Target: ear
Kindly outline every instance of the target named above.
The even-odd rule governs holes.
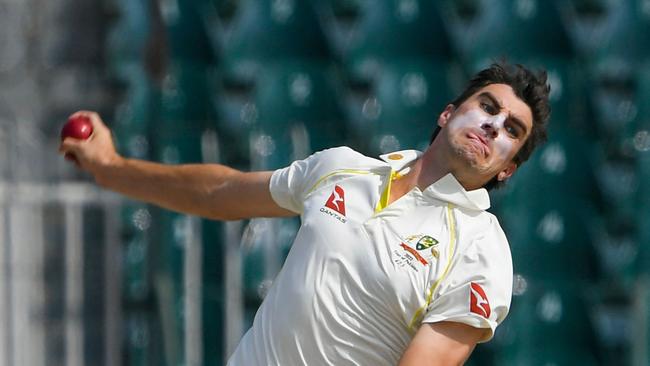
[[[506,168],[497,174],[497,180],[500,181],[504,181],[511,177],[517,169],[517,164],[513,162],[510,162]]]
[[[455,110],[455,106],[452,104],[448,104],[443,111],[439,116],[438,121],[438,126],[443,127],[447,124],[451,117],[451,116]]]

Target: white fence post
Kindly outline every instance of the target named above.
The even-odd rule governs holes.
[[[11,277],[9,286],[11,287],[10,314],[12,325],[10,334],[12,350],[13,365],[45,366],[46,362],[45,347],[45,330],[43,318],[45,304],[43,274],[43,218],[35,208],[35,204],[15,205],[13,200],[10,205],[11,209],[9,213],[9,237],[10,255],[9,262]]]
[[[121,227],[119,219],[119,207],[114,205],[105,205],[105,246],[104,250],[106,303],[104,311],[105,321],[105,366],[120,366],[122,363],[122,347],[120,335],[122,334],[122,315],[121,302],[122,280],[122,255],[120,237]]]
[[[82,366],[84,362],[83,353],[83,302],[83,226],[82,207],[75,204],[68,204],[64,206],[65,210],[65,293],[65,309],[64,313],[65,323],[65,366]]]
[[[244,302],[242,292],[243,281],[242,278],[242,266],[241,233],[243,222],[240,221],[225,222],[225,253],[223,263],[225,270],[225,315],[225,333],[224,364],[239,342],[244,332]]]
[[[186,216],[184,252],[185,253],[183,266],[184,276],[184,315],[185,349],[186,365],[191,366],[201,366],[203,355],[202,322],[202,244],[201,221],[198,217]]]
[[[6,229],[7,211],[3,204],[0,208],[0,299],[0,366],[10,366],[12,363],[11,354],[11,318],[9,305],[11,296],[10,289],[10,261],[7,257],[10,244],[8,238],[8,234]],[[2,194],[0,192],[0,202],[4,202]]]

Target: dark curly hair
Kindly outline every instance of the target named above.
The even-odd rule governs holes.
[[[465,89],[451,104],[457,108],[470,97],[484,87],[493,84],[506,84],[512,88],[516,96],[527,104],[531,109],[533,121],[531,134],[512,160],[519,166],[528,160],[534,149],[545,142],[547,138],[547,123],[550,113],[549,97],[550,86],[547,82],[547,72],[542,70],[534,72],[519,64],[512,65],[502,61],[494,63],[487,68],[477,73],[470,81]],[[503,186],[504,182],[494,177],[483,187],[489,190]],[[434,132],[431,139],[432,143],[440,130],[439,126]]]

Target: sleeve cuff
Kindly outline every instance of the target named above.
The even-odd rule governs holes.
[[[301,209],[294,201],[292,197],[292,192],[290,192],[288,188],[288,184],[281,184],[282,179],[286,179],[285,175],[289,172],[286,171],[290,168],[288,166],[287,168],[279,169],[273,172],[269,184],[269,190],[272,198],[278,206],[289,210],[297,213],[301,213]]]
[[[477,343],[483,343],[487,342],[492,339],[495,330],[497,326],[496,322],[483,318],[477,315],[471,314],[457,316],[459,315],[434,315],[426,317],[423,319],[422,323],[435,323],[445,321],[452,322],[456,322],[465,324],[475,328],[484,329],[489,329],[489,332],[482,338]]]

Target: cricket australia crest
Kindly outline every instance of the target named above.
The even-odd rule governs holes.
[[[404,240],[411,246],[416,248],[415,249],[421,252],[426,250],[431,249],[430,252],[433,257],[437,259],[439,258],[439,252],[437,248],[439,241],[432,237],[428,235],[419,234],[417,235],[411,235]]]
[[[426,267],[434,260],[439,259],[439,252],[437,248],[438,240],[428,235],[420,234],[407,236],[399,245],[399,249],[395,249],[393,252],[393,260],[399,267],[409,267],[416,271],[422,266]]]

